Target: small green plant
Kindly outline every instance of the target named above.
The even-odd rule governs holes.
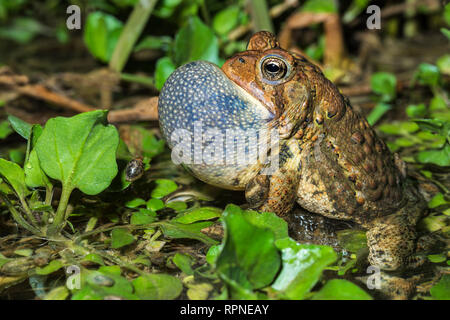
[[[371,87],[373,91],[376,95],[376,105],[367,117],[368,122],[372,125],[376,123],[385,113],[391,109],[391,102],[395,99],[396,95],[396,87],[397,81],[395,75],[385,72],[376,72],[371,77]]]
[[[0,176],[2,180],[0,196],[7,205],[16,222],[20,225],[34,234],[42,236],[54,236],[58,235],[67,222],[69,197],[74,189],[78,189],[85,194],[92,195],[98,194],[107,188],[118,171],[116,160],[116,151],[119,141],[118,132],[114,126],[107,124],[106,111],[93,111],[68,118],[58,117],[49,120],[44,128],[39,125],[31,125],[13,117],[8,117],[12,126],[22,137],[28,140],[27,151],[23,168],[13,162],[0,158]],[[55,181],[61,182],[61,195],[56,210],[51,206]],[[45,189],[45,200],[41,201],[41,193]]]
[[[242,210],[234,205],[228,205],[222,215],[225,232],[224,242],[220,245],[211,247],[207,256],[207,261],[214,266],[218,276],[226,283],[227,290],[223,292],[223,298],[240,299],[267,299],[268,297],[282,299],[371,299],[370,295],[349,281],[337,279],[326,282],[320,291],[311,291],[321,278],[323,270],[329,265],[336,261],[337,255],[330,246],[300,244],[288,237],[287,224],[284,220],[271,213],[260,213],[250,210]]]

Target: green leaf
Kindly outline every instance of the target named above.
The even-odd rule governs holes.
[[[155,85],[158,90],[161,90],[165,82],[172,73],[176,68],[175,64],[173,62],[170,57],[162,57],[156,62],[155,77]]]
[[[17,255],[18,255],[22,256],[27,257],[31,256],[33,254],[33,250],[31,249],[18,249],[13,252]]]
[[[129,208],[136,208],[140,206],[142,206],[146,204],[146,201],[144,199],[140,198],[135,198],[125,203],[125,206]]]
[[[134,51],[135,52],[142,50],[149,49],[157,50],[158,49],[162,50],[167,51],[172,41],[172,38],[167,36],[162,36],[156,37],[158,36],[147,35],[149,36],[144,37],[141,42],[140,42],[135,46]]]
[[[44,26],[40,22],[35,19],[26,17],[19,17],[14,19],[12,23],[7,27],[0,27],[0,38],[3,38],[13,40],[20,44],[24,44],[29,42],[36,36],[46,31]]]
[[[35,149],[30,152],[28,160],[24,166],[25,178],[26,185],[31,188],[44,187],[48,186],[48,187],[52,185],[48,178],[42,170],[40,166],[39,160]]]
[[[400,137],[395,140],[395,144],[401,147],[409,147],[415,145],[416,143],[409,138],[404,137]]]
[[[36,269],[36,273],[39,275],[47,275],[52,273],[60,269],[63,265],[61,261],[59,260],[52,260],[48,265],[42,268],[38,267]]]
[[[428,203],[428,207],[430,208],[434,208],[438,207],[442,205],[448,204],[449,202],[445,200],[444,195],[441,193],[437,193]]]
[[[164,208],[165,206],[163,201],[159,199],[156,199],[152,198],[148,200],[146,204],[147,209],[154,211],[157,211]]]
[[[444,98],[443,97],[439,95],[436,95],[431,99],[430,104],[430,111],[442,110],[446,110],[448,108]]]
[[[73,294],[72,299],[75,300],[98,300],[103,299],[106,297],[118,297],[129,300],[135,300],[139,298],[133,293],[133,285],[126,279],[120,275],[120,268],[117,266],[113,266],[109,267],[100,267],[98,271],[92,271],[83,269],[81,274],[82,278],[81,289]]]
[[[356,0],[352,2],[350,6],[346,11],[342,17],[342,21],[343,21],[345,25],[353,21],[361,12],[365,11],[369,4],[370,0]]]
[[[117,249],[130,244],[134,242],[136,240],[135,239],[132,234],[127,231],[127,230],[119,228],[115,229],[113,229],[111,233],[111,247],[115,249]]]
[[[419,152],[416,157],[419,162],[424,163],[430,163],[435,164],[441,166],[450,166],[450,144],[446,144],[443,149],[437,150],[427,150]]]
[[[320,61],[323,57],[325,49],[325,36],[321,35],[317,43],[313,43],[308,46],[305,50],[305,53],[312,59],[317,60],[315,61]]]
[[[162,223],[161,228],[165,236],[171,238],[185,238],[198,240],[204,243],[210,245],[214,245],[218,242],[214,240],[202,233],[201,230],[210,226],[214,223],[213,222],[205,221],[203,222],[198,222],[189,224],[185,224],[174,222],[166,222]]]
[[[281,262],[280,255],[274,244],[274,233],[269,229],[257,227],[245,219],[240,208],[234,205],[228,205],[223,213],[222,218],[224,223],[225,235],[224,244],[216,263],[216,269],[221,278],[230,285],[234,282],[246,289],[252,290],[264,287],[270,284],[279,270]]]
[[[370,125],[374,125],[385,113],[391,109],[391,106],[388,104],[381,102],[380,102],[375,105],[375,106],[371,111],[367,117],[367,120]]]
[[[25,179],[25,175],[23,170],[20,166],[15,163],[8,161],[4,159],[0,158],[0,174],[9,184],[13,189],[17,195],[20,199],[24,199],[26,195],[30,193],[26,186]]]
[[[393,100],[396,96],[396,87],[397,81],[395,75],[391,73],[383,72],[377,72],[372,75],[370,81],[372,90],[376,93],[381,95],[382,102],[388,102]]]
[[[307,0],[302,7],[302,11],[308,12],[323,13],[337,13],[338,8],[336,2],[333,0]]]
[[[6,263],[11,260],[13,259],[7,258],[2,254],[0,252],[0,267],[1,267]]]
[[[119,141],[117,129],[113,126],[106,124],[107,111],[99,110],[80,114],[70,118],[58,117],[49,120],[37,142],[35,148],[41,167],[48,176],[62,182],[64,188],[71,190],[77,188],[87,195],[95,195],[107,188],[118,171],[115,155]]]
[[[430,262],[435,263],[439,263],[443,262],[447,260],[446,256],[443,254],[435,254],[431,255],[428,255],[427,257]]]
[[[180,280],[172,276],[165,274],[149,274],[147,275],[138,277],[132,281],[135,290],[135,294],[140,297],[138,298],[149,300],[171,300],[177,298],[181,294],[182,288],[182,284]]]
[[[401,134],[401,129],[398,125],[394,124],[390,124],[386,123],[387,124],[382,124],[378,126],[378,129],[383,132],[390,135],[397,135]]]
[[[130,223],[136,225],[150,224],[156,220],[156,213],[152,211],[143,209],[145,210],[139,210],[141,211],[135,213],[131,216]]]
[[[156,187],[152,190],[151,194],[151,198],[161,198],[175,191],[178,187],[176,183],[171,180],[165,179],[157,179],[156,181],[155,179]]]
[[[13,131],[11,128],[9,123],[7,122],[9,121],[4,121],[0,122],[0,139],[3,139],[9,136]]]
[[[430,289],[430,292],[433,298],[437,300],[450,300],[450,275],[446,274],[444,274],[439,282]]]
[[[171,16],[175,10],[182,2],[182,0],[162,0],[157,2],[157,6],[156,6],[154,14],[159,17],[162,18],[167,18]]]
[[[178,212],[179,211],[183,211],[187,209],[187,205],[186,202],[182,201],[173,201],[166,204],[166,207],[170,208]]]
[[[87,47],[93,56],[104,62],[108,62],[110,59],[123,28],[123,23],[111,15],[99,11],[88,14],[84,30],[84,41]]]
[[[215,245],[210,247],[206,255],[206,260],[210,265],[214,266],[219,255],[221,251],[222,250],[220,245]]]
[[[450,30],[445,28],[441,28],[440,31],[446,36],[449,41],[450,39]]]
[[[22,120],[21,119],[11,115],[8,115],[8,120],[15,132],[16,132],[20,135],[25,139],[28,140],[31,134],[32,126],[32,125]]]
[[[414,79],[417,80],[421,84],[432,86],[437,86],[439,82],[440,78],[440,76],[439,69],[434,65],[426,63],[421,63],[418,68],[419,69],[415,72]]]
[[[83,257],[83,261],[89,261],[97,264],[103,266],[104,264],[103,258],[99,255],[94,253],[90,253]]]
[[[174,219],[172,220],[174,221],[185,224],[189,224],[195,222],[205,220],[209,220],[215,218],[222,216],[221,215],[222,210],[217,208],[211,207],[202,207],[200,208],[195,208],[186,212],[182,215],[178,216]]]
[[[232,5],[220,11],[214,16],[212,24],[214,30],[217,34],[221,35],[225,35],[233,29],[237,25],[239,16],[241,11],[238,5]]]
[[[423,218],[419,223],[419,227],[426,230],[430,232],[434,232],[446,227],[447,225],[446,221],[446,217],[442,215],[430,215],[430,216]]]
[[[189,275],[193,275],[194,273],[193,269],[192,268],[193,260],[189,255],[185,254],[176,253],[173,258],[172,260],[175,265],[182,271],[186,274]]]
[[[446,74],[449,75],[450,73],[450,54],[446,54],[442,56],[436,61],[436,64],[442,74]]]
[[[219,49],[218,40],[211,29],[202,22],[197,16],[189,18],[189,19],[185,26],[180,29],[175,38],[174,49],[174,62],[179,66],[192,61],[199,60],[205,60],[217,64],[219,63],[219,55],[218,57]]]
[[[32,150],[29,154],[24,166],[25,177],[25,181],[28,187],[32,188],[45,187],[48,189],[52,189],[52,184],[41,168],[39,160],[35,149],[34,148],[37,142],[43,131],[43,128],[39,125],[32,125],[30,135],[31,139],[28,139],[28,148]]]
[[[433,132],[439,132],[444,125],[444,122],[440,120],[432,119],[417,119],[413,121],[415,121],[421,129],[426,130]]]
[[[450,3],[447,3],[444,8],[444,18],[448,26],[449,24],[450,26]]]
[[[124,7],[133,6],[140,0],[112,0],[112,2],[116,5],[120,7]]]
[[[20,165],[22,165],[25,159],[25,152],[24,150],[20,148],[21,149],[10,149],[8,155],[10,160]]]
[[[207,300],[208,297],[210,293],[214,288],[210,283],[209,283],[203,282],[205,283],[191,283],[187,284],[188,288],[187,292],[186,293],[189,299],[192,300]]]
[[[286,221],[275,214],[271,212],[266,212],[258,213],[257,211],[249,210],[243,211],[243,215],[249,222],[258,227],[270,229],[274,234],[276,240],[288,237],[288,225]]]
[[[136,126],[132,127],[139,132],[141,142],[140,149],[139,149],[143,157],[153,158],[155,156],[163,152],[165,143],[164,139],[157,139],[154,134],[150,131],[144,128]]]
[[[299,244],[289,238],[276,240],[276,245],[282,252],[283,268],[272,286],[276,290],[280,292],[282,296],[292,299],[303,299],[305,295],[312,289],[319,279],[324,268],[336,260],[337,256],[333,249],[329,246],[311,245]]]
[[[426,115],[427,111],[427,109],[424,103],[420,103],[422,104],[415,105],[411,105],[407,106],[406,111],[407,115],[412,118],[416,118],[423,117]]]
[[[340,279],[332,279],[325,284],[321,290],[312,297],[312,300],[372,300],[372,297],[358,286],[349,281]]]

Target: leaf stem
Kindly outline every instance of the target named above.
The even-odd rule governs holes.
[[[53,186],[51,185],[46,185],[46,189],[45,204],[51,206],[51,204],[53,196]]]
[[[59,202],[56,214],[53,222],[51,226],[49,227],[48,234],[52,236],[55,235],[60,232],[63,227],[64,227],[66,220],[66,211],[71,193],[74,189],[71,187],[67,187],[67,185],[63,185],[62,190],[61,196]]]
[[[110,69],[118,72],[122,71],[135,43],[140,35],[144,27],[147,22],[157,0],[139,0],[135,5],[118,40],[117,44],[112,55],[109,65]]]
[[[38,225],[37,221],[33,215],[25,199],[21,197],[19,197],[20,202],[25,212],[25,213],[33,226],[37,227]]]
[[[4,202],[7,206],[11,213],[15,221],[24,228],[29,231],[36,235],[41,235],[41,231],[37,228],[29,224],[16,209],[9,200],[3,193],[0,193],[0,197]]]

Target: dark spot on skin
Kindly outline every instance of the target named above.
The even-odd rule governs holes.
[[[362,144],[364,141],[365,140],[363,135],[359,132],[354,132],[356,133],[353,133],[351,137],[351,141],[355,144]]]
[[[335,116],[336,116],[337,112],[336,108],[335,110],[328,110],[327,113],[327,117],[331,119],[332,118]]]
[[[288,159],[293,158],[294,155],[293,154],[289,147],[285,144],[283,144],[280,149],[279,158],[279,162],[280,166],[284,164]]]
[[[240,185],[239,184],[240,182],[238,178],[235,178],[232,183],[234,186]]]

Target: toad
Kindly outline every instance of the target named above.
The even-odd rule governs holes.
[[[407,179],[403,162],[391,152],[362,115],[353,109],[348,100],[331,81],[326,78],[319,68],[300,55],[281,49],[274,35],[268,32],[258,32],[250,39],[247,50],[228,59],[221,68],[205,61],[195,61],[178,68],[167,80],[160,94],[158,108],[161,131],[173,151],[173,159],[182,164],[194,175],[205,182],[225,189],[243,190],[250,206],[262,211],[271,211],[287,219],[295,203],[313,213],[334,219],[352,221],[366,229],[370,264],[385,270],[397,270],[404,266],[414,253],[416,237],[415,226],[424,207],[424,201]]]

